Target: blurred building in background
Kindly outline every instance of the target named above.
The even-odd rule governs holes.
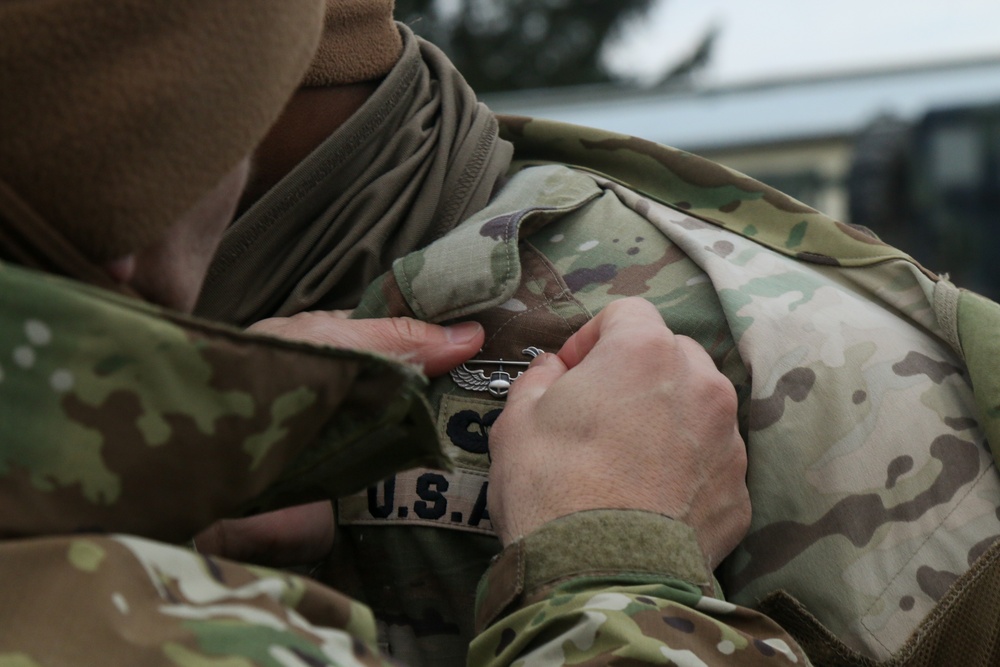
[[[548,118],[633,135],[700,154],[755,177],[839,219],[865,225],[936,272],[949,273],[958,285],[1000,298],[1000,262],[993,262],[992,252],[1000,247],[1000,57],[714,87],[673,80],[668,85],[645,90],[616,84],[490,94],[483,99],[495,112]]]

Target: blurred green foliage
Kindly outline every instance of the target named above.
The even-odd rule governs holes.
[[[407,24],[417,33],[443,49],[477,92],[485,92],[584,84],[610,81],[610,76],[601,63],[602,46],[615,37],[625,22],[645,14],[656,0],[396,0],[396,18]]]

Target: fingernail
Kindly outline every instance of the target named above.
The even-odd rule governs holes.
[[[529,368],[548,364],[552,355],[549,353],[543,353],[538,356],[533,358],[529,364]]]
[[[479,335],[482,330],[482,326],[478,322],[468,321],[451,326],[445,327],[446,334],[449,342],[456,344],[464,344],[470,342]]]

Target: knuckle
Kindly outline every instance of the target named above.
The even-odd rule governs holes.
[[[662,362],[668,359],[672,351],[672,346],[669,333],[666,329],[647,327],[636,327],[626,338],[619,343],[624,352],[640,356],[647,361],[653,360]]]
[[[426,323],[415,319],[403,317],[395,317],[388,320],[390,324],[390,330],[393,337],[406,343],[413,343],[422,342],[427,335],[428,331]]]
[[[604,308],[608,317],[616,319],[621,318],[654,318],[657,320],[662,321],[658,312],[655,306],[644,298],[636,296],[631,296],[613,301]]]
[[[706,373],[704,380],[708,392],[717,397],[720,402],[730,406],[735,410],[737,399],[735,388],[728,378],[720,372],[713,369]]]
[[[706,404],[714,411],[718,413],[720,418],[735,420],[738,408],[738,401],[736,391],[729,379],[721,373],[713,370],[702,373],[699,379],[700,392]]]
[[[746,476],[748,469],[748,458],[745,444],[738,434],[733,437],[734,462],[737,467],[735,471],[739,479],[745,481]]]
[[[752,509],[748,491],[743,486],[739,505],[735,517],[740,530],[741,536],[746,534],[751,526],[752,518]]]
[[[606,305],[604,309],[609,315],[613,315],[629,308],[631,302],[634,297],[627,297],[622,299],[617,299]]]
[[[674,336],[675,344],[679,353],[684,355],[691,364],[708,368],[716,369],[716,364],[707,350],[696,340],[688,336],[679,334]]]
[[[747,470],[746,463],[745,448],[741,447],[733,447],[731,455],[725,464],[726,467],[724,471],[720,471],[722,477],[729,480],[732,488],[739,489],[744,496],[748,493],[746,483]]]
[[[615,306],[621,310],[639,312],[647,312],[651,309],[655,310],[655,308],[650,302],[643,298],[638,296],[629,296],[616,301],[609,305]]]

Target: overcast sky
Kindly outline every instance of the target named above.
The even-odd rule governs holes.
[[[988,55],[1000,56],[1000,0],[837,0],[831,3],[814,0],[661,0],[649,15],[628,30],[621,43],[607,54],[612,70],[648,79],[662,72],[666,65],[686,55],[713,24],[722,29],[704,80],[713,83],[729,83],[821,72],[829,72]]]

